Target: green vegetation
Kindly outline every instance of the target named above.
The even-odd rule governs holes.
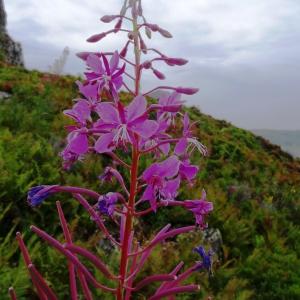
[[[215,299],[288,299],[300,299],[300,215],[299,211],[300,189],[300,162],[267,141],[247,131],[237,128],[226,122],[213,119],[194,108],[187,108],[192,119],[197,121],[196,135],[209,149],[210,155],[206,158],[198,156],[194,162],[199,164],[202,170],[194,187],[182,190],[179,198],[200,197],[202,188],[206,189],[209,200],[214,202],[215,209],[209,220],[210,227],[219,229],[222,235],[223,243],[214,264],[214,276],[210,279],[205,273],[196,273],[193,279],[202,285],[200,295],[178,297],[178,299],[206,299],[208,295],[213,295]],[[72,184],[106,191],[107,186],[100,186],[97,177],[109,158],[88,158],[84,167],[79,163],[68,173],[62,170],[58,153],[63,147],[66,134],[63,128],[69,121],[62,115],[62,110],[70,106],[72,99],[76,97],[73,77],[62,77],[1,65],[0,70],[0,90],[11,94],[11,98],[0,100],[0,299],[7,299],[7,287],[13,284],[21,299],[34,299],[34,292],[14,240],[16,230],[22,231],[36,265],[54,287],[62,299],[68,299],[68,293],[64,259],[53,250],[46,247],[35,237],[28,232],[28,226],[33,223],[45,229],[52,235],[61,236],[54,204],[56,198],[47,200],[39,209],[31,209],[26,202],[26,192],[29,187],[40,184]],[[94,227],[85,213],[70,199],[61,197],[67,219],[76,233],[75,238],[89,248],[99,252],[115,269],[117,253],[102,239],[100,232],[94,232]],[[163,272],[170,271],[181,258],[188,263],[199,258],[190,251],[193,247],[202,242],[202,233],[196,232],[179,237],[159,247],[145,269],[145,273],[156,270]],[[179,209],[167,209],[143,220],[136,226],[142,230],[145,239],[161,226],[171,222],[173,226],[193,223],[193,215]]]

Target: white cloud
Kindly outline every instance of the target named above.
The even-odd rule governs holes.
[[[158,23],[173,33],[174,39],[163,39],[156,33],[150,43],[172,56],[185,56],[194,63],[180,69],[162,70],[166,73],[169,83],[177,85],[194,85],[201,88],[201,92],[189,102],[199,104],[204,111],[231,120],[240,126],[253,127],[300,128],[300,120],[297,114],[300,110],[299,95],[299,86],[295,79],[300,65],[300,28],[299,24],[300,0],[143,0],[145,14],[149,22]],[[98,21],[103,14],[113,14],[118,12],[123,1],[117,0],[5,0],[8,16],[9,30],[17,40],[21,41],[24,47],[26,61],[28,66],[45,69],[57,57],[65,46],[69,46],[73,51],[115,49],[122,41],[113,37],[95,45],[86,43],[86,38],[95,33],[107,30],[111,26]],[[66,69],[75,73],[82,69],[79,62],[71,56]],[[279,113],[283,115],[281,123],[277,122]],[[145,85],[151,86],[154,80],[149,80]]]

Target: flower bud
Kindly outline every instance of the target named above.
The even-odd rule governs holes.
[[[115,33],[119,31],[122,25],[122,18],[120,18],[116,24],[114,28],[114,31]]]
[[[129,42],[127,42],[123,49],[122,49],[120,53],[120,57],[126,57],[127,52],[128,48]]]
[[[147,54],[147,47],[143,39],[140,37],[140,45],[141,51],[145,54]]]
[[[100,20],[105,23],[109,23],[118,17],[118,15],[106,15],[104,16],[100,19]]]
[[[153,32],[155,32],[159,30],[159,26],[157,24],[153,24],[148,23],[144,24],[147,26],[146,27],[150,28]]]
[[[174,89],[176,90],[175,91],[178,93],[189,95],[192,95],[198,92],[200,90],[196,88],[190,88],[178,87]]]
[[[168,31],[159,27],[158,30],[159,33],[166,38],[172,38],[173,37],[171,33]]]
[[[85,61],[87,58],[91,53],[89,52],[78,52],[80,53],[76,53],[76,56]]]
[[[180,66],[185,65],[188,61],[188,60],[180,58],[166,58],[165,61],[167,64],[171,66],[176,65]]]
[[[128,34],[128,38],[129,40],[133,40],[134,38],[134,33],[133,32],[129,32]]]
[[[152,65],[150,61],[146,61],[140,66],[145,69],[150,69]]]
[[[157,70],[153,68],[152,69],[152,70],[155,75],[158,79],[163,80],[166,78],[164,74]]]
[[[103,33],[97,34],[96,34],[92,36],[87,39],[87,42],[94,43],[99,41],[105,37],[106,35],[106,34],[104,31]]]
[[[148,38],[151,39],[151,34],[152,36],[151,31],[149,28],[149,27],[146,26],[145,29],[145,33]]]

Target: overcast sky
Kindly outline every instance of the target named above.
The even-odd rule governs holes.
[[[238,126],[245,128],[300,129],[300,56],[300,0],[143,0],[145,16],[150,23],[157,23],[172,32],[174,39],[163,39],[156,33],[149,43],[171,56],[186,58],[191,62],[182,68],[160,68],[167,75],[167,82],[176,86],[191,86],[200,88],[200,92],[194,97],[184,97],[187,103],[197,105],[204,112],[229,121]],[[77,74],[85,70],[82,62],[74,56],[77,51],[95,50],[103,51],[121,47],[122,40],[112,36],[105,41],[96,45],[85,43],[86,38],[95,33],[102,32],[110,27],[98,21],[103,14],[113,14],[119,11],[123,0],[4,0],[8,16],[8,30],[12,36],[23,44],[26,67],[46,70],[60,54],[66,45],[72,50],[66,66],[66,72]],[[143,86],[150,87],[156,83],[147,75],[148,82]]]

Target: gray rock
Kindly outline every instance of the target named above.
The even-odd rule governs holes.
[[[2,60],[3,58],[6,63],[13,65],[20,66],[24,66],[24,61],[22,52],[22,48],[20,43],[16,42],[11,38],[7,32],[6,27],[7,22],[6,19],[6,14],[3,0],[0,0],[0,57]]]
[[[0,31],[5,31],[6,27],[7,20],[6,13],[4,7],[4,5],[3,0],[0,0]]]
[[[0,92],[0,100],[3,100],[11,97],[12,96],[8,93],[1,91]]]
[[[208,228],[204,230],[203,235],[203,240],[208,243],[213,251],[218,257],[219,260],[223,260],[223,256],[224,256],[222,247],[223,243],[221,231],[217,228],[212,228],[208,227]]]

